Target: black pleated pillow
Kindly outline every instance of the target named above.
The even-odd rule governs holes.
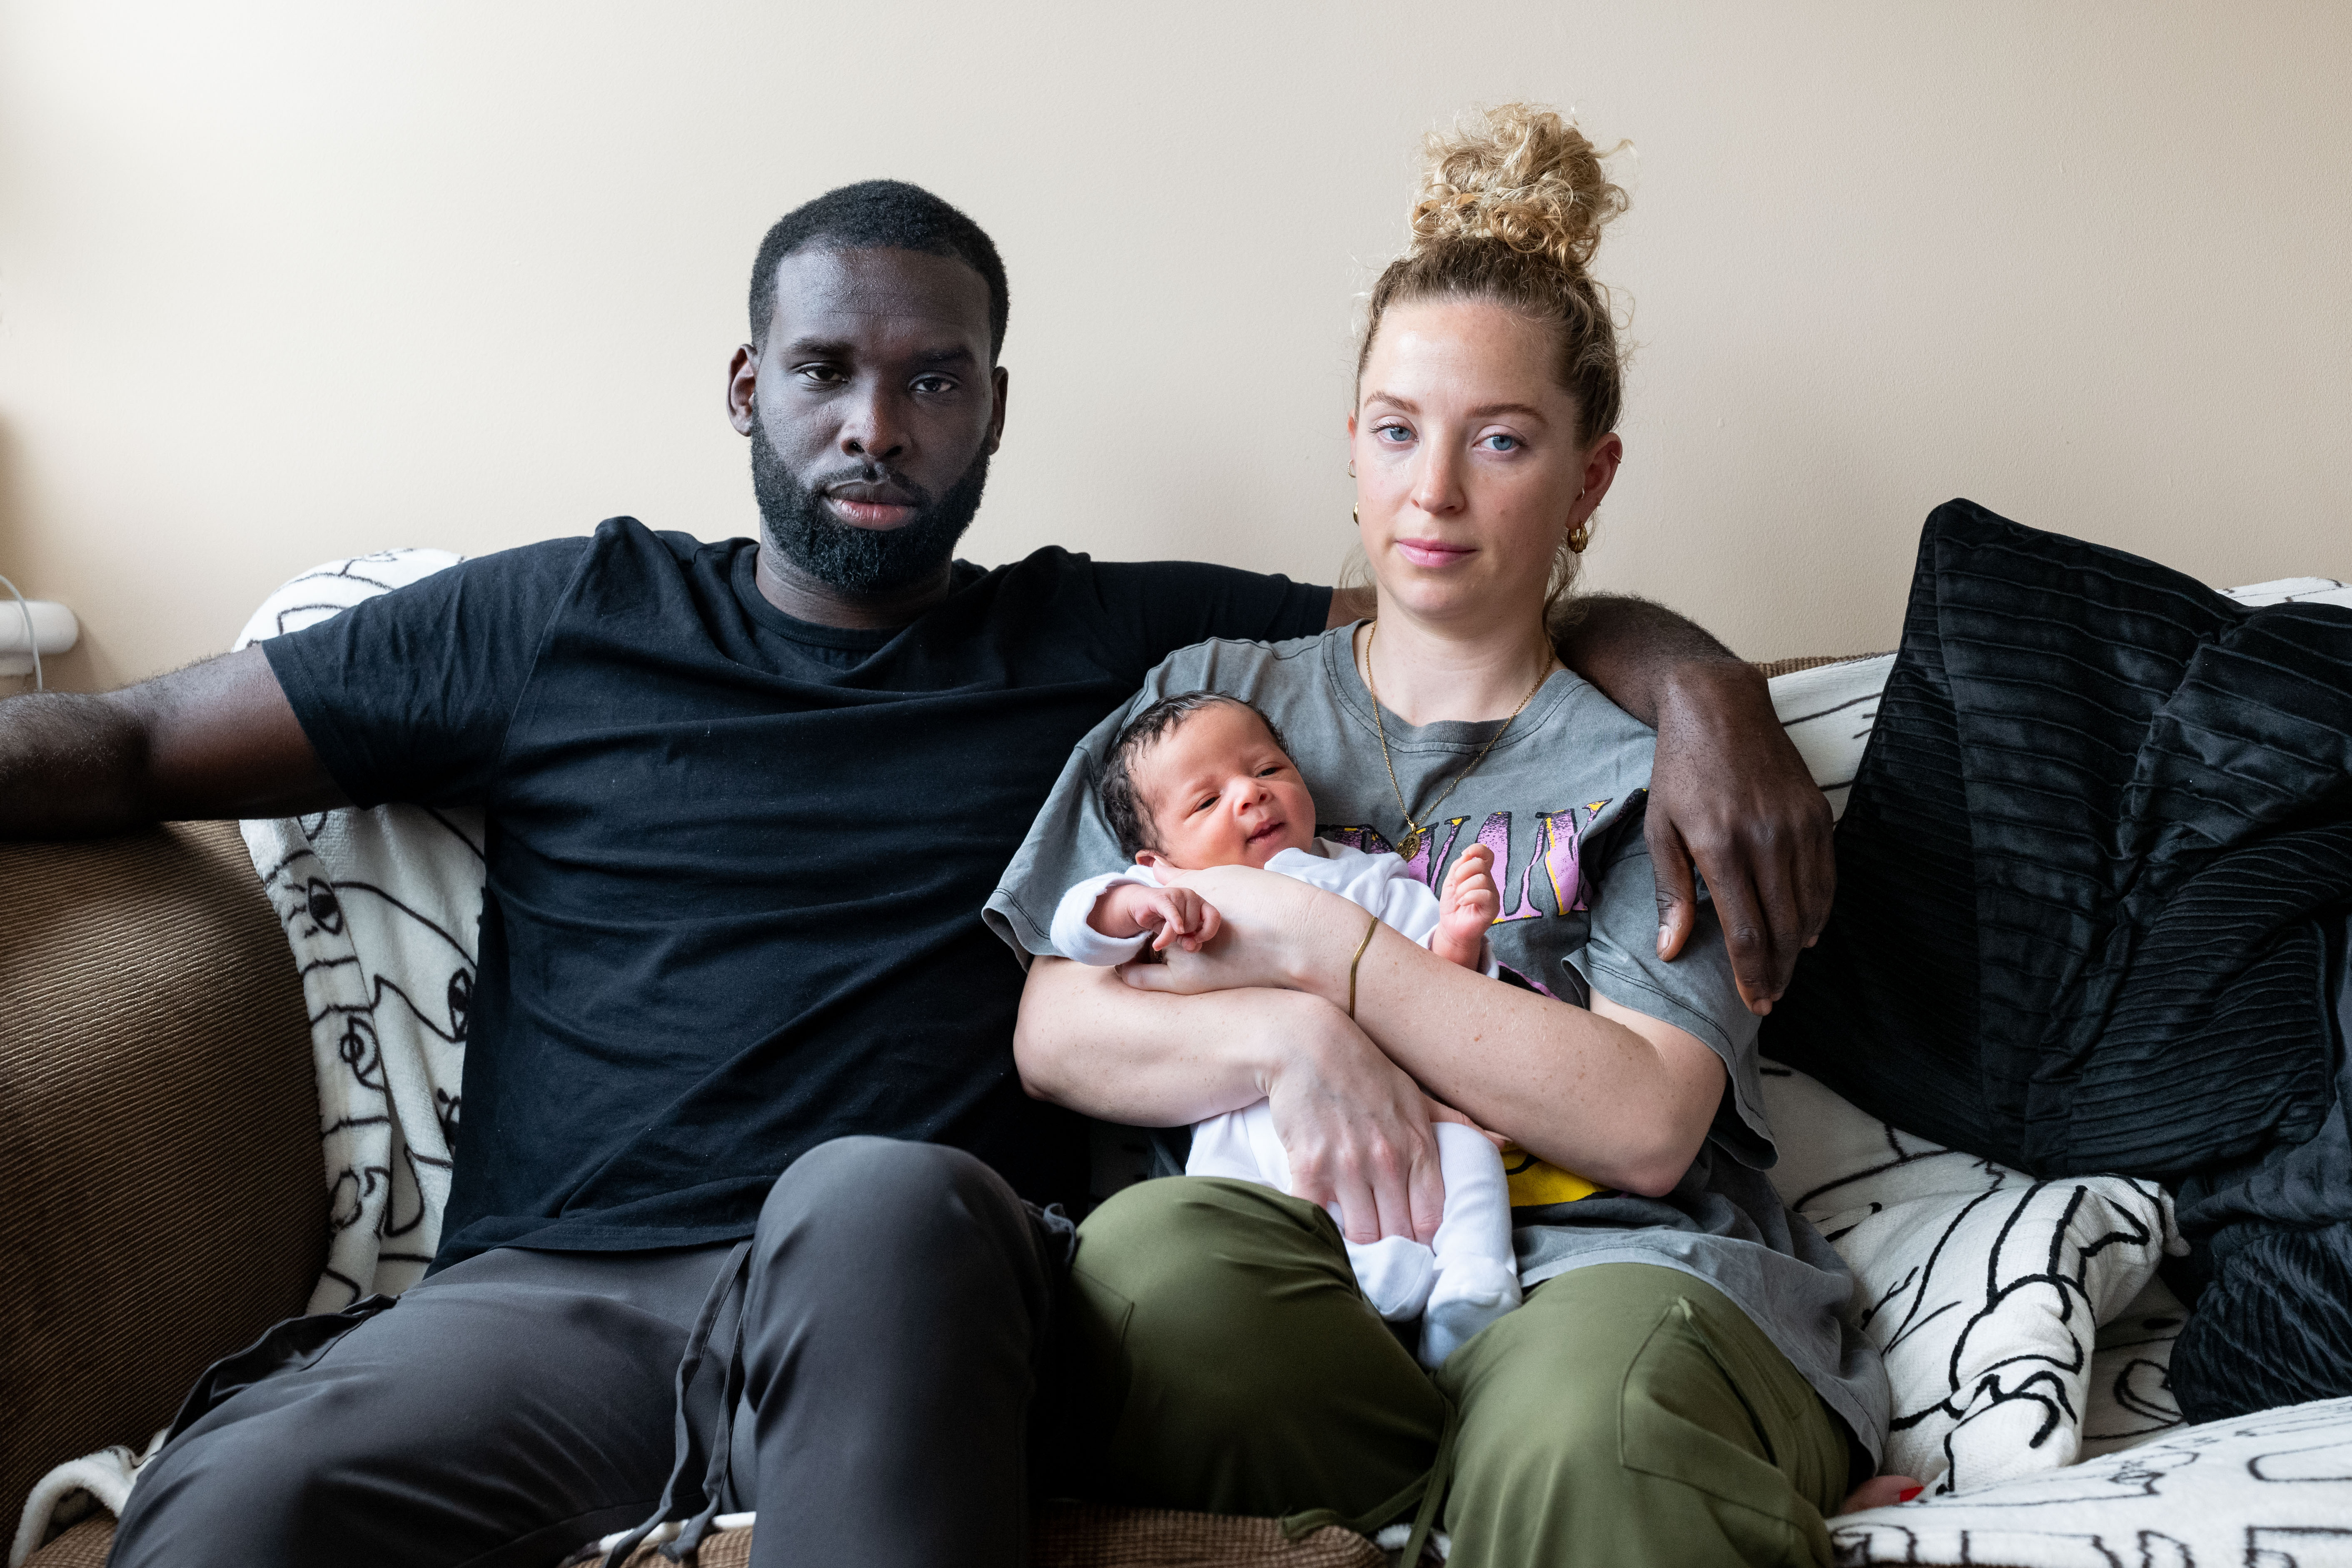
[[[2352,899],[2352,609],[2303,603],[2249,609],[2153,562],[2018,525],[1962,500],[1927,519],[1900,648],[1837,836],[1840,889],[1834,918],[1765,1026],[1763,1048],[1894,1125],[2043,1176],[2105,1172],[2157,1180],[2179,1190],[2179,1224],[2193,1242],[2252,1225],[2304,1237],[2250,1244],[2207,1292],[2214,1325],[2177,1352],[2173,1370],[2218,1402],[2352,1394],[2352,1342],[2335,1337],[2323,1303],[2303,1334],[2304,1293],[2352,1279],[2332,1228],[2352,1222],[2352,1144],[2343,1113],[2331,948]],[[2248,1363],[2266,1336],[2300,1336],[2310,1354]]]

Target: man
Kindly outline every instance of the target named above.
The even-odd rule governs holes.
[[[1026,1500],[1024,1431],[1068,1239],[1067,1221],[1036,1205],[1084,1193],[1084,1142],[1070,1120],[1022,1094],[1009,1049],[1021,979],[979,911],[1072,745],[1167,652],[1207,637],[1289,638],[1356,617],[1355,597],[1209,565],[1103,565],[1052,549],[992,573],[952,560],[1004,425],[1007,286],[992,244],[964,215],[913,186],[878,181],[830,193],[777,223],[754,265],[751,330],[730,371],[729,415],[750,440],[762,539],[707,545],[615,518],[594,533],[480,558],[306,630],[100,698],[25,697],[0,707],[0,828],[20,837],[107,831],[157,819],[288,815],[394,799],[487,808],[488,868],[457,1164],[434,1271],[403,1298],[286,1324],[208,1373],[124,1511],[116,1563],[550,1563],[583,1542],[650,1519],[758,1507],[757,1563],[1021,1563]],[[1826,810],[1775,725],[1760,681],[1697,630],[1634,602],[1596,602],[1566,652],[1662,735],[1653,837],[1681,877],[1695,845],[1761,1006],[1826,911]],[[1667,943],[1687,924],[1687,886],[1661,901]]]

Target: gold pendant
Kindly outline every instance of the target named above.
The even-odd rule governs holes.
[[[1413,829],[1406,834],[1394,850],[1402,859],[1411,861],[1420,847],[1424,836],[1421,829]]]

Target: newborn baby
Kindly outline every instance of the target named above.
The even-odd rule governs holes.
[[[1344,897],[1448,961],[1495,974],[1484,935],[1501,908],[1489,849],[1480,844],[1463,852],[1434,895],[1395,854],[1371,854],[1314,837],[1315,803],[1271,721],[1246,701],[1197,691],[1163,700],[1140,711],[1116,739],[1098,789],[1107,818],[1134,866],[1077,883],[1063,896],[1052,924],[1052,943],[1064,956],[1097,966],[1122,963],[1178,942],[1193,952],[1218,933],[1219,915],[1196,891],[1162,885],[1158,874],[1238,864],[1281,873]],[[1505,1171],[1497,1147],[1477,1130],[1451,1121],[1434,1122],[1444,1189],[1444,1217],[1431,1247],[1402,1236],[1346,1247],[1360,1289],[1384,1320],[1423,1319],[1419,1359],[1431,1368],[1520,1300]],[[1266,1101],[1196,1124],[1186,1173],[1244,1180],[1290,1191],[1290,1170]]]

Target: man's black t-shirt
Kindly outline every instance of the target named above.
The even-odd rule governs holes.
[[[1052,548],[992,572],[957,563],[948,599],[898,631],[854,632],[796,622],[760,596],[752,541],[705,543],[622,518],[576,537],[478,558],[262,646],[311,743],[352,801],[486,807],[488,873],[457,1159],[436,1268],[505,1243],[569,1250],[633,1250],[736,1238],[750,1234],[769,1185],[798,1154],[828,1138],[860,1131],[951,1143],[978,1153],[1034,1200],[1069,1199],[1084,1192],[1084,1142],[1075,1119],[1024,1096],[1010,1052],[1021,975],[980,914],[1074,744],[1172,649],[1209,637],[1285,639],[1321,629],[1329,593],[1278,578],[1192,563],[1108,564]]]

